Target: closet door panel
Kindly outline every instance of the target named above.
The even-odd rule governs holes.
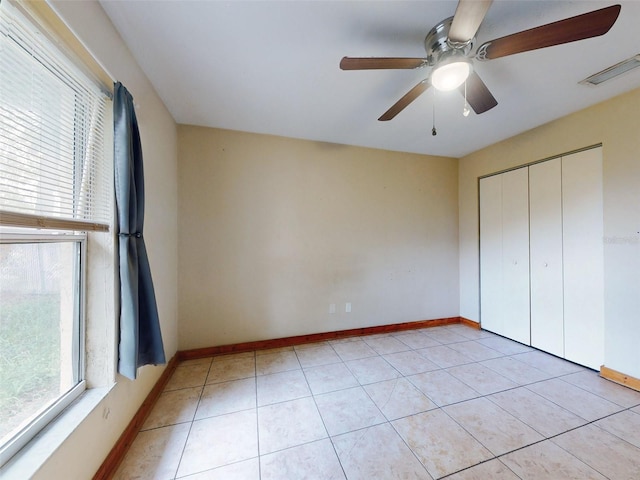
[[[529,166],[530,235],[531,303],[531,345],[558,356],[564,356],[563,284],[563,230],[562,207],[561,158],[552,160]]]
[[[503,309],[502,284],[502,180],[500,175],[480,179],[480,244],[481,322],[482,328],[498,333],[502,332],[502,313]]]
[[[503,257],[502,261],[503,289],[503,334],[507,337],[526,344],[530,344],[530,305],[529,282],[530,275],[529,266],[529,212],[528,189],[528,168],[521,168],[501,174],[503,191],[502,204]]]
[[[563,249],[564,253],[564,314],[565,336],[565,358],[598,370],[604,359],[604,330],[603,203],[602,168],[602,148],[597,148],[570,155],[562,158]]]

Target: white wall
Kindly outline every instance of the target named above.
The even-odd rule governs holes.
[[[241,342],[453,316],[458,316],[457,159],[400,153],[198,127],[179,126],[179,219],[180,241],[179,274],[180,350]],[[329,314],[329,304],[336,303],[337,314]],[[345,302],[352,302],[352,313],[345,313]]]
[[[177,352],[177,135],[175,123],[98,3],[94,1],[73,2],[55,1],[51,4],[65,21],[108,72],[125,85],[134,96],[144,152],[146,197],[145,236],[158,304],[167,361]],[[110,392],[34,476],[42,479],[90,479],[99,467],[163,371],[164,367],[143,367],[135,383],[118,375]],[[112,322],[113,318],[105,318],[104,322]]]
[[[603,241],[605,268],[605,366],[640,379],[640,243],[640,89],[638,89],[542,126],[489,147],[461,159],[459,167],[460,241],[460,316],[479,321],[478,222],[478,177],[504,169],[557,155],[599,143],[603,143],[604,179],[604,237]]]

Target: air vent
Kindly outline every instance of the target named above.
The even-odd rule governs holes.
[[[606,81],[623,74],[631,70],[636,67],[640,66],[640,54],[630,58],[610,67],[595,74],[579,82],[581,84],[592,85],[596,86]]]

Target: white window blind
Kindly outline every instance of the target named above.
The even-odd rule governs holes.
[[[105,114],[108,98],[101,88],[76,67],[46,36],[41,33],[15,8],[4,1],[0,5],[0,224],[76,230],[108,230],[111,218],[111,174],[106,163],[105,148]]]

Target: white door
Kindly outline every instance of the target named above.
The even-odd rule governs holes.
[[[502,287],[502,180],[500,175],[480,179],[480,245],[481,299],[481,324],[484,329],[495,332],[502,331],[503,304]]]
[[[564,256],[564,306],[565,356],[568,360],[597,369],[602,365],[604,358],[604,304],[603,213],[602,156],[602,148],[597,148],[562,157],[563,248]]]
[[[530,344],[529,289],[529,226],[528,203],[528,168],[522,168],[480,180],[481,275],[481,323],[483,328],[526,344]]]
[[[529,213],[528,190],[528,168],[522,168],[502,174],[503,197],[502,201],[503,221],[502,227],[503,247],[503,299],[505,307],[503,314],[504,329],[502,334],[507,337],[526,344],[530,344],[530,306],[529,281],[530,277],[529,266]]]
[[[561,357],[564,356],[563,282],[563,239],[561,158],[552,160],[529,166],[530,235],[530,264],[531,276],[530,280],[531,298],[531,345],[535,347]]]

